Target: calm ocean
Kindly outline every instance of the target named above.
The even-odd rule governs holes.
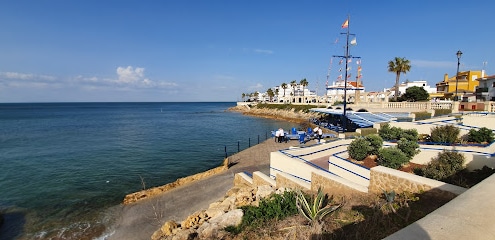
[[[143,189],[143,182],[146,188],[163,185],[179,178],[207,170],[220,165],[225,155],[225,147],[229,156],[238,151],[263,141],[270,136],[270,131],[281,127],[288,129],[296,126],[286,122],[250,117],[237,113],[224,111],[236,103],[22,103],[18,104],[0,104],[0,210],[4,215],[5,222],[0,229],[0,239],[76,239],[98,237],[113,220],[107,210],[121,203],[125,195]]]

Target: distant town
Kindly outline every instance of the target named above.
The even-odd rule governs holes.
[[[305,79],[298,81],[294,80],[269,89],[265,92],[242,93],[242,100],[249,102],[264,102],[290,104],[319,103],[332,104],[344,102],[344,94],[347,98],[347,102],[351,103],[366,102],[382,102],[395,101],[395,91],[398,87],[398,95],[397,101],[415,101],[415,99],[400,98],[405,95],[408,89],[414,87],[422,88],[428,95],[427,100],[432,101],[451,101],[458,100],[462,102],[474,102],[495,101],[495,75],[486,75],[485,70],[470,70],[460,72],[456,75],[452,76],[445,74],[442,81],[438,82],[432,87],[424,80],[411,81],[407,80],[390,88],[386,88],[381,91],[375,91],[367,92],[365,86],[357,79],[353,81],[336,80],[331,85],[327,84],[324,94],[319,94],[314,90],[307,89],[309,82]]]

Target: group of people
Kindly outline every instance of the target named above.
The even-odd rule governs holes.
[[[284,129],[280,128],[275,132],[275,142],[282,143],[282,142],[286,142],[288,141],[285,135]]]
[[[275,142],[281,143],[284,142],[288,143],[288,138],[286,135],[285,131],[281,128],[274,132],[276,133],[274,134],[275,138]],[[317,140],[318,143],[321,143],[321,140],[323,136],[323,130],[318,126],[313,129],[313,135]],[[311,128],[310,129],[309,127],[308,132],[310,132]]]

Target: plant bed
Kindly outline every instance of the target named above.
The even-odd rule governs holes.
[[[325,218],[320,226],[310,226],[306,220],[300,215],[292,216],[280,221],[273,220],[266,222],[261,226],[248,227],[243,231],[237,234],[229,233],[221,239],[284,239],[382,239],[420,219],[451,200],[434,197],[428,194],[419,194],[405,193],[396,195],[394,202],[394,210],[389,209],[387,203],[382,194],[357,194],[346,198],[344,205],[333,214]],[[321,234],[315,234],[314,232],[322,232]],[[320,228],[315,231],[315,227]]]

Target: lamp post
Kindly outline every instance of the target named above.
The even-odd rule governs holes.
[[[459,72],[460,60],[462,53],[459,49],[456,54],[458,60],[457,64],[456,81],[455,96],[454,101],[458,101],[458,78]]]

